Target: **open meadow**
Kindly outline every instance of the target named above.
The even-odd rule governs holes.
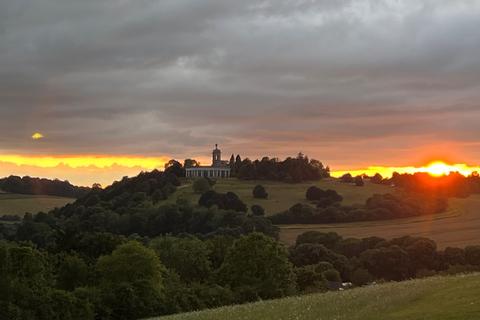
[[[345,291],[325,293],[274,300],[204,311],[158,318],[155,320],[241,320],[245,319],[256,320],[363,320],[401,320],[405,319],[414,320],[475,320],[479,319],[480,305],[478,298],[480,294],[480,274],[475,274],[458,276],[439,277],[369,286]]]
[[[60,197],[40,195],[26,195],[20,194],[0,193],[0,215],[18,215],[23,216],[25,212],[36,213],[42,211],[47,212],[57,207],[62,207],[69,203],[74,201],[74,199]]]
[[[292,206],[298,203],[309,203],[306,199],[306,192],[309,187],[316,186],[322,189],[331,189],[335,190],[344,197],[343,203],[347,205],[356,204],[364,204],[366,200],[374,194],[383,194],[396,191],[393,188],[382,185],[374,184],[367,182],[364,187],[357,187],[351,184],[342,183],[335,179],[325,179],[318,181],[293,184],[271,181],[258,181],[231,179],[227,179],[223,180],[219,179],[214,187],[215,191],[224,193],[230,191],[236,193],[249,207],[255,204],[262,206],[265,210],[267,215],[271,215],[288,209]],[[185,198],[189,200],[193,203],[197,203],[200,196],[194,193],[191,184],[187,184],[180,188],[172,197],[169,201],[174,201],[179,198]],[[259,184],[264,186],[269,195],[269,199],[255,199],[252,194],[253,188]]]

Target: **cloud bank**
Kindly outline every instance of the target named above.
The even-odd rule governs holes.
[[[414,164],[433,158],[476,163],[479,156],[480,40],[480,1],[450,1],[286,0],[267,1],[179,0],[101,0],[70,1],[60,0],[0,0],[0,154],[121,154],[184,157],[207,155],[214,143],[219,143],[225,151],[257,157],[266,154],[283,157],[300,151],[325,161],[334,167]],[[31,134],[38,131],[45,135],[45,139],[32,142]]]

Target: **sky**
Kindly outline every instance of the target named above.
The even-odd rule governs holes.
[[[236,1],[214,0],[0,0],[0,176],[12,173],[65,178],[79,184],[105,183],[152,167],[152,160],[160,166],[167,159],[197,158],[207,163],[214,144],[218,143],[228,158],[233,153],[255,158],[267,155],[281,158],[302,152],[327,164],[334,170],[360,169],[375,166],[393,167],[420,166],[433,160],[478,165],[480,153],[480,31],[480,0],[433,1],[427,0],[308,0]],[[53,166],[45,157],[58,159]],[[81,166],[72,159],[84,158]]]

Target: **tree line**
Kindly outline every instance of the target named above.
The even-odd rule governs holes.
[[[330,176],[330,168],[324,165],[319,161],[315,159],[311,159],[300,152],[296,157],[289,157],[283,160],[276,158],[263,157],[262,159],[253,161],[248,158],[242,159],[240,155],[236,156],[232,155],[228,164],[231,170],[231,176],[244,180],[264,180],[281,181],[291,183],[297,183],[305,181],[310,181],[322,179]],[[170,160],[165,167],[167,172],[173,173],[180,177],[185,177],[185,168],[199,166],[199,162],[193,159],[186,159],[183,164],[175,160]]]
[[[83,196],[91,190],[87,187],[79,187],[73,185],[67,181],[61,181],[57,179],[51,180],[43,178],[34,178],[27,176],[22,177],[16,176],[10,176],[0,180],[0,190],[11,193],[35,195],[46,195],[63,197],[74,198],[78,198]]]

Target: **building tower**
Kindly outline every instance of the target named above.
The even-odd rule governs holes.
[[[212,166],[215,167],[221,167],[222,165],[221,155],[221,151],[218,148],[218,144],[215,144],[215,148],[212,153]]]

